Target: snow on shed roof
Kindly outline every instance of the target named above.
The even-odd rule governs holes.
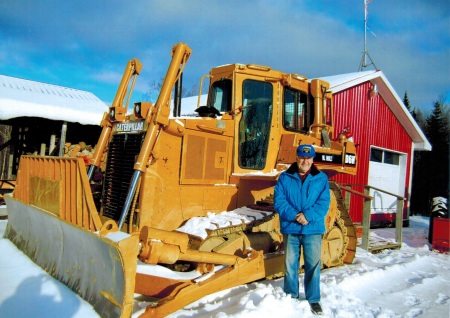
[[[411,138],[414,145],[414,149],[419,150],[431,150],[431,145],[416,122],[407,109],[402,100],[397,94],[385,76],[382,71],[378,70],[374,71],[358,72],[339,75],[324,77],[320,78],[330,83],[330,91],[336,93],[368,81],[375,85],[377,85],[379,93],[388,106],[403,126],[407,133]]]
[[[186,97],[182,98],[181,105],[181,116],[188,115],[193,115],[193,114],[197,115],[196,111],[195,113],[195,109],[197,109],[198,105],[198,96],[189,96],[191,97]],[[207,101],[207,94],[202,94],[200,97],[200,106],[202,106],[206,105]],[[171,105],[173,108],[173,101],[172,99],[172,105]]]
[[[71,122],[78,122],[82,124],[86,124],[99,125],[104,112],[108,110],[108,105],[103,102],[93,94],[89,92],[60,86],[0,75],[0,120],[6,120],[18,117],[38,117]]]

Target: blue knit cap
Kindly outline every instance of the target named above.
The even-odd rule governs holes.
[[[297,149],[297,156],[300,157],[311,157],[311,158],[315,157],[315,150],[313,146],[311,145],[303,144],[305,145],[300,145]]]

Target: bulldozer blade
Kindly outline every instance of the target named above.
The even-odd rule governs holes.
[[[11,241],[30,258],[47,272],[61,282],[66,285],[92,305],[96,312],[102,317],[130,317],[132,313],[138,250],[138,236],[117,232],[111,233],[103,237],[62,220],[53,214],[35,206],[26,204],[8,195],[4,197],[7,203],[8,221],[4,237]]]

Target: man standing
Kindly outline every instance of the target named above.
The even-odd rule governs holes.
[[[304,144],[297,147],[297,161],[290,166],[287,170],[280,175],[274,191],[275,211],[279,213],[284,244],[285,262],[284,291],[294,298],[299,298],[299,281],[298,277],[300,249],[303,245],[304,267],[304,286],[306,299],[309,303],[314,314],[322,315],[322,310],[320,303],[320,278],[322,237],[325,232],[325,217],[328,211],[330,203],[330,195],[328,179],[327,175],[317,169],[313,162],[315,155],[315,150],[313,146]]]

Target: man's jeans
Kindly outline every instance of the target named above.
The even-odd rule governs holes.
[[[322,234],[302,235],[289,234],[287,235],[283,235],[285,255],[285,267],[284,290],[287,294],[291,294],[291,296],[297,298],[299,295],[299,278],[298,274],[299,268],[300,247],[303,246],[304,262],[304,267],[305,271],[304,276],[304,285],[306,300],[310,303],[320,302],[320,278],[321,258]]]

